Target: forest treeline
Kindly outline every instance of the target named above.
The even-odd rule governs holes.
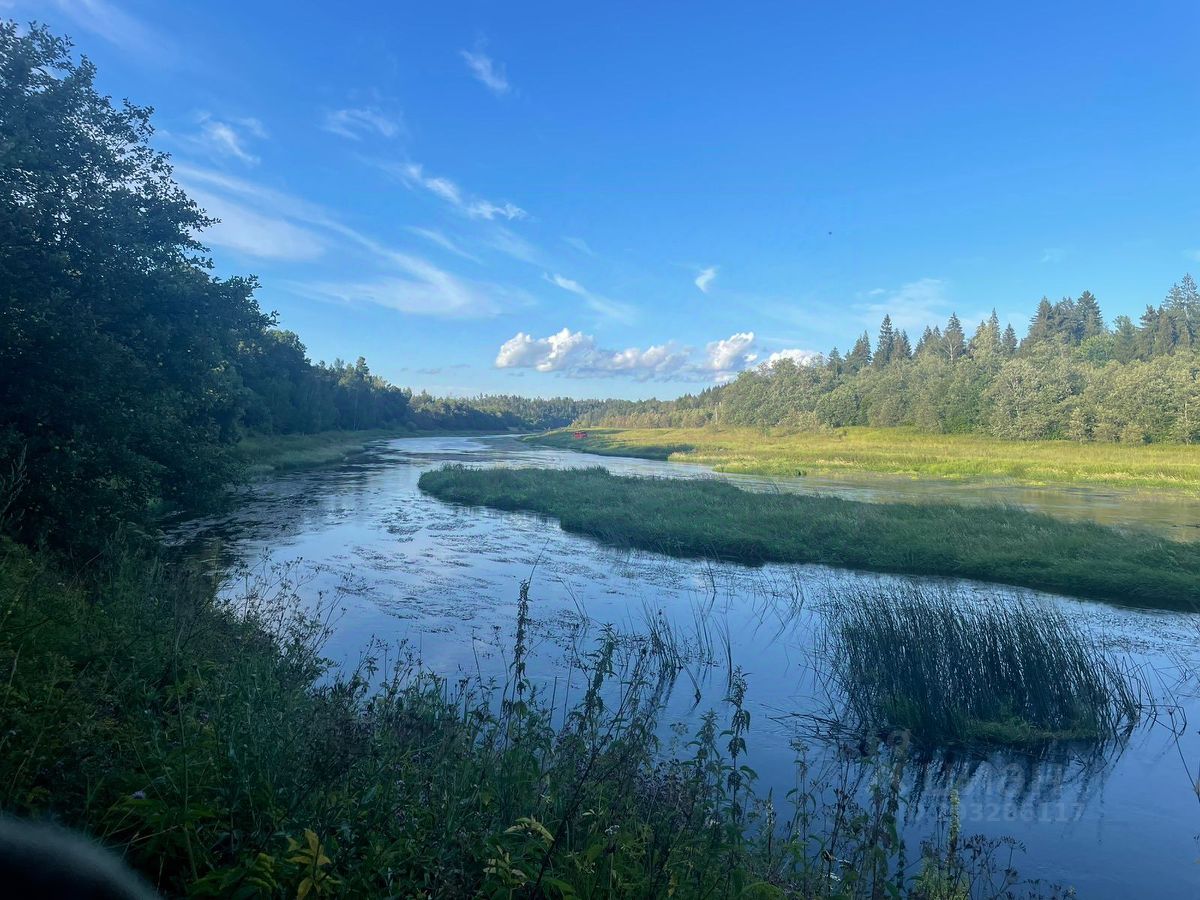
[[[854,426],[912,426],[931,432],[981,432],[1005,439],[1192,443],[1200,440],[1200,297],[1195,280],[1188,274],[1172,287],[1159,305],[1149,305],[1137,323],[1120,315],[1107,327],[1098,300],[1089,292],[1053,303],[1043,298],[1021,340],[1011,324],[1003,329],[995,312],[968,335],[954,313],[943,328],[926,328],[915,343],[885,315],[875,340],[865,331],[847,354],[835,349],[811,362],[799,365],[788,359],[741,373],[735,381],[671,401],[608,401],[581,415],[577,424],[631,427],[778,426],[814,429]]]
[[[150,110],[126,102],[117,106],[95,89],[93,64],[72,59],[68,43],[41,28],[23,29],[0,22],[0,525],[28,541],[54,536],[60,542],[105,533],[117,523],[144,523],[155,501],[195,505],[219,495],[240,470],[234,447],[243,434],[386,428],[539,429],[566,424],[588,408],[569,398],[542,400],[505,396],[447,399],[404,390],[371,373],[365,361],[312,364],[296,334],[278,329],[276,317],[259,308],[254,277],[217,278],[200,237],[213,221],[173,182],[169,158],[151,146]]]

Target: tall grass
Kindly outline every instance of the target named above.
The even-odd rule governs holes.
[[[747,754],[751,725],[744,678],[734,670],[728,702],[704,715],[684,748],[668,753],[655,738],[669,676],[654,641],[624,642],[608,631],[573,662],[580,687],[568,701],[526,678],[529,629],[537,602],[526,585],[520,593],[508,680],[498,685],[467,678],[448,681],[424,670],[418,658],[377,647],[353,671],[335,671],[321,655],[330,620],[304,600],[288,569],[249,579],[236,599],[220,603],[205,580],[116,550],[86,577],[70,577],[46,558],[0,541],[0,807],[5,813],[57,821],[87,831],[118,851],[165,895],[235,897],[815,897],[1001,897],[1033,892],[1011,869],[1004,845],[956,838],[909,850],[900,836],[900,761],[861,765],[821,780],[802,767],[787,802],[757,793]]]
[[[1033,744],[1064,740],[1107,741],[1127,736],[1140,720],[1144,690],[1137,674],[1098,646],[1091,637],[1056,612],[1025,602],[1006,600],[963,601],[939,590],[916,587],[905,589],[843,591],[834,610],[828,649],[855,724],[866,731],[905,731],[921,743],[938,745],[972,743]]]
[[[1200,604],[1200,544],[1175,543],[1146,532],[1067,522],[1015,508],[866,503],[829,497],[749,492],[717,479],[618,477],[601,468],[562,470],[528,469],[472,469],[450,466],[421,474],[419,487],[443,500],[507,510],[524,510],[556,518],[563,529],[587,535],[614,546],[635,548],[692,558],[711,558],[753,565],[771,562],[810,563],[906,574],[957,576],[1150,607],[1193,610]]]

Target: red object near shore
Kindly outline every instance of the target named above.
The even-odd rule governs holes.
[[[588,437],[588,432],[584,431],[577,431],[573,432],[573,439],[583,439]]]

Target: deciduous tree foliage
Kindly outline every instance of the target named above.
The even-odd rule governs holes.
[[[216,496],[239,471],[233,447],[243,432],[289,433],[395,426],[480,429],[541,428],[567,423],[589,407],[575,401],[485,397],[450,402],[412,394],[371,373],[365,360],[312,365],[297,334],[275,329],[275,319],[258,308],[254,277],[216,278],[198,236],[212,222],[172,180],[168,157],[151,146],[150,110],[127,103],[116,105],[96,90],[92,63],[73,59],[69,44],[41,27],[23,31],[12,23],[0,23],[0,495],[0,511],[8,510],[7,528],[28,540],[91,545],[118,523],[142,523],[154,501],[197,504]],[[19,483],[20,503],[8,501]]]
[[[133,517],[155,497],[178,500],[211,494],[230,478],[230,457],[223,450],[237,435],[239,378],[231,363],[242,343],[259,335],[268,323],[253,298],[254,279],[214,279],[194,235],[211,221],[172,182],[166,158],[149,146],[149,110],[127,103],[117,108],[95,90],[93,65],[70,60],[66,43],[41,29],[22,34],[10,23],[0,27],[0,450],[8,461],[23,459],[26,471],[23,504],[29,529],[59,520],[85,532],[115,518]]]

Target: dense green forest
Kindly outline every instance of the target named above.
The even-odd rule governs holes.
[[[809,365],[785,359],[741,374],[735,381],[672,401],[610,401],[580,416],[579,424],[635,427],[756,426],[787,426],[809,429],[851,426],[914,426],[934,433],[979,432],[1005,439],[1192,443],[1200,439],[1200,292],[1189,274],[1172,287],[1161,305],[1149,305],[1137,324],[1121,315],[1107,328],[1097,299],[1089,292],[1053,303],[1043,298],[1020,342],[1012,325],[1002,328],[995,312],[968,336],[956,314],[941,328],[927,328],[915,343],[885,315],[874,343],[865,331],[847,354],[834,349]]]
[[[567,398],[541,400],[504,396],[444,399],[400,388],[371,373],[365,360],[312,364],[297,334],[278,329],[276,316],[259,308],[254,277],[218,278],[199,236],[213,221],[173,182],[168,157],[151,146],[150,110],[127,102],[117,107],[95,89],[92,63],[72,60],[67,42],[37,28],[22,34],[12,23],[0,26],[0,474],[0,496],[20,496],[20,505],[9,503],[7,529],[28,540],[104,534],[118,523],[143,523],[155,501],[196,505],[215,498],[240,472],[234,445],[246,433],[287,434],[336,429],[540,429],[569,423],[589,406]]]

